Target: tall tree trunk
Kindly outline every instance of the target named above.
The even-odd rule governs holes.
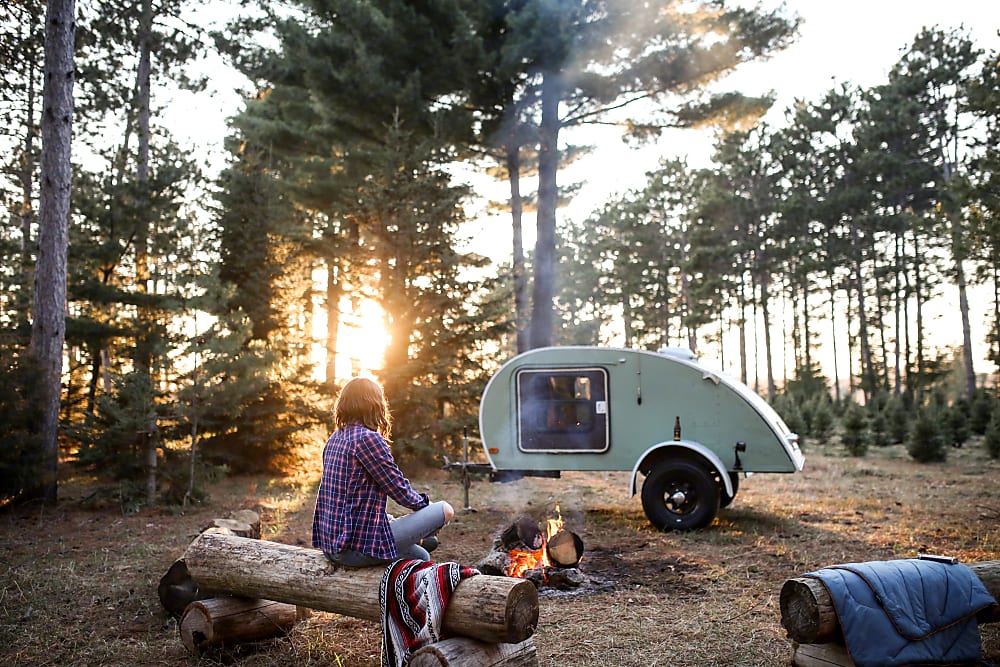
[[[871,244],[871,255],[873,259],[873,269],[872,273],[874,285],[875,323],[877,325],[880,347],[882,382],[882,387],[889,388],[889,371],[888,348],[885,321],[885,306],[884,302],[885,292],[882,285],[881,274],[878,265],[878,255],[873,237]],[[871,390],[877,390],[874,385]]]
[[[679,263],[681,278],[681,296],[684,305],[683,309],[686,325],[688,348],[697,355],[698,350],[697,345],[697,337],[695,327],[692,326],[693,313],[692,304],[692,299],[690,291],[690,278],[686,269],[689,261],[688,252],[688,230],[686,225],[683,225],[680,231],[680,235],[681,251],[682,255]]]
[[[37,487],[29,493],[51,502],[57,500],[58,436],[62,361],[65,333],[68,230],[72,179],[71,168],[71,147],[73,112],[75,0],[49,0],[46,7],[44,84],[43,89],[41,175],[39,198],[39,242],[35,279],[32,331],[29,352],[40,373],[42,403],[38,428],[41,467]]]
[[[861,366],[860,371],[862,390],[867,403],[876,384],[875,379],[872,355],[870,347],[865,299],[864,283],[862,270],[861,251],[856,221],[852,219],[850,227],[851,244],[853,251],[854,284],[857,301],[859,328],[859,344],[861,355]]]
[[[964,367],[967,397],[971,398],[975,394],[976,386],[976,380],[974,368],[969,315],[969,309],[965,271],[960,255],[955,261],[955,271],[959,294],[959,305],[961,314],[963,338],[963,347]]]
[[[834,272],[830,271],[830,306],[831,314],[830,323],[832,346],[833,380],[835,401],[839,404],[841,399],[837,342],[837,338],[836,319],[837,315],[836,302],[836,288]]]
[[[505,158],[510,190],[510,202],[512,225],[512,264],[515,310],[516,348],[518,354],[527,351],[530,346],[530,335],[528,319],[528,296],[523,243],[523,200],[520,187],[520,148],[515,142],[506,148]]]
[[[149,292],[149,247],[150,221],[145,217],[149,207],[150,129],[151,105],[151,93],[150,89],[153,15],[152,0],[142,0],[141,21],[139,39],[139,59],[137,71],[136,104],[138,115],[138,148],[136,170],[136,182],[140,200],[137,207],[139,217],[135,222],[135,277],[137,290],[141,295]],[[153,384],[152,370],[153,354],[150,328],[152,324],[152,314],[149,308],[140,306],[138,310],[138,338],[136,344],[136,369],[149,375],[149,382]],[[142,439],[146,448],[145,457],[147,465],[146,501],[149,506],[155,505],[157,481],[157,451],[158,439],[149,434]]]
[[[810,282],[807,276],[802,285],[803,315],[803,341],[802,345],[806,368],[812,369],[811,340],[810,312],[809,289]]]
[[[914,243],[914,285],[916,301],[916,371],[916,387],[912,387],[917,395],[922,394],[926,369],[924,355],[924,328],[923,309],[924,293],[922,270],[922,260],[919,241],[916,237]]]
[[[28,58],[26,76],[28,85],[25,112],[25,132],[21,167],[19,171],[22,199],[19,213],[21,233],[20,248],[22,278],[21,295],[26,294],[32,282],[32,227],[35,217],[34,205],[35,147],[36,128],[35,113],[35,83],[37,62]],[[31,25],[27,26],[30,32],[34,32],[37,16],[32,8]]]
[[[738,319],[740,366],[740,380],[744,385],[748,384],[748,357],[746,327],[746,308],[745,281],[741,279],[738,292],[738,304],[739,312]]]
[[[558,201],[557,173],[559,162],[558,138],[560,127],[558,113],[561,94],[561,78],[557,72],[546,72],[542,84],[542,112],[538,159],[539,177],[537,216],[537,231],[534,262],[534,278],[530,332],[530,347],[537,348],[551,345],[553,341],[554,313],[554,298],[556,271],[556,212]]]
[[[895,339],[894,354],[894,372],[893,393],[899,395],[902,379],[902,370],[901,366],[902,360],[902,309],[905,298],[902,292],[901,278],[902,266],[902,236],[898,233],[895,238],[895,248],[893,292],[894,296],[893,306]]]
[[[331,391],[336,380],[337,347],[338,343],[340,320],[340,300],[343,293],[343,286],[340,279],[341,266],[338,259],[327,260],[326,298],[325,296],[327,323],[325,345],[326,352],[325,365],[325,384]]]
[[[632,311],[629,292],[623,291],[621,297],[622,315],[624,334],[624,347],[629,348],[633,347],[634,337]]]
[[[765,352],[767,379],[767,394],[769,402],[773,402],[776,395],[776,389],[773,370],[773,363],[769,298],[768,278],[766,273],[762,273],[760,279],[761,301],[763,324],[765,340]]]

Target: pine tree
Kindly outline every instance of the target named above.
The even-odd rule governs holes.
[[[906,444],[908,452],[913,459],[921,463],[945,462],[947,456],[947,449],[943,439],[939,422],[939,416],[926,409],[920,411],[908,436]]]
[[[862,457],[867,453],[868,445],[868,435],[867,431],[868,423],[864,409],[852,402],[848,406],[842,421],[843,432],[841,436],[841,442],[851,456]]]

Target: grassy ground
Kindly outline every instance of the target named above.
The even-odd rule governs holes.
[[[708,529],[686,534],[655,532],[646,521],[637,498],[628,499],[626,474],[568,473],[560,480],[527,479],[511,484],[473,483],[470,502],[475,512],[462,513],[444,530],[436,559],[472,564],[488,552],[495,531],[521,515],[553,516],[557,502],[568,527],[583,537],[587,550],[582,569],[616,583],[612,592],[542,599],[536,640],[542,665],[788,665],[792,649],[779,623],[778,593],[785,579],[829,564],[912,557],[921,551],[956,556],[965,561],[1000,560],[1000,463],[988,459],[977,444],[951,451],[948,464],[922,465],[911,462],[899,448],[881,449],[862,460],[810,451],[803,474],[757,475],[745,480],[735,501]],[[210,502],[184,512],[157,510],[126,516],[117,508],[85,509],[80,502],[91,490],[85,482],[70,479],[61,487],[58,507],[30,506],[0,512],[0,661],[5,665],[190,665],[211,663],[187,655],[179,639],[176,622],[161,608],[156,591],[158,580],[196,534],[213,519],[244,507],[260,511],[266,539],[308,546],[317,471],[315,462],[298,476],[283,479],[233,478],[213,487]],[[375,666],[379,660],[380,634],[377,624],[318,612],[287,636],[215,658],[238,665],[326,665]],[[411,473],[415,486],[463,507],[462,484],[439,471]],[[986,658],[1000,663],[1000,626],[981,626]]]

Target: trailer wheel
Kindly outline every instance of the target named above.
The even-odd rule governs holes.
[[[725,493],[724,488],[720,487],[720,507],[723,508],[728,507],[734,499],[738,491],[739,485],[739,474],[735,472],[728,472],[732,486],[733,492],[731,496]]]
[[[706,526],[713,520],[720,506],[720,496],[719,487],[705,468],[691,461],[679,460],[668,460],[657,465],[646,478],[643,484],[641,495],[644,510],[651,523],[660,530],[691,530]]]

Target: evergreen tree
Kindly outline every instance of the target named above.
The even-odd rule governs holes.
[[[867,452],[869,440],[867,431],[868,421],[864,409],[850,401],[843,416],[841,442],[851,456],[860,457],[864,456]]]
[[[938,416],[929,410],[920,410],[908,436],[906,444],[908,452],[913,459],[921,463],[945,462],[947,455],[947,450],[941,432]]]
[[[988,454],[993,459],[1000,459],[1000,411],[994,411],[991,417],[985,433],[984,444]]]
[[[217,230],[221,252],[218,295],[206,294],[206,308],[220,320],[204,335],[206,342],[200,349],[201,371],[199,407],[199,442],[206,461],[238,471],[279,470],[298,459],[299,447],[306,443],[306,430],[318,423],[323,409],[316,397],[306,335],[295,322],[302,293],[306,293],[309,278],[294,237],[285,233],[302,220],[267,167],[266,153],[251,144],[243,143],[233,164],[223,174]]]

